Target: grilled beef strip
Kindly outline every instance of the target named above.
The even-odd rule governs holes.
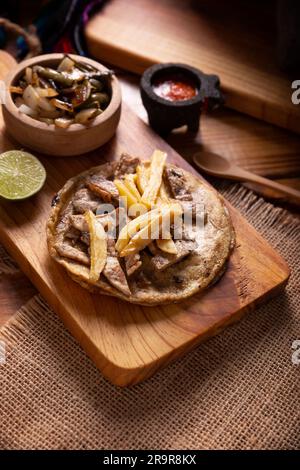
[[[125,259],[125,267],[127,275],[127,276],[131,276],[139,270],[142,265],[142,263],[139,252],[135,254],[126,256]]]
[[[189,240],[175,240],[174,242],[176,246],[177,250],[177,254],[171,254],[160,251],[160,253],[156,254],[151,260],[151,265],[154,269],[158,271],[162,271],[176,263],[177,263],[187,256],[195,249],[196,245],[195,241]]]
[[[82,214],[89,210],[93,212],[95,212],[98,206],[103,202],[100,198],[95,195],[87,188],[82,188],[77,191],[74,196],[73,202],[73,206],[76,212]]]
[[[56,230],[56,237],[55,248],[58,254],[64,257],[75,261],[80,263],[84,265],[89,265],[90,263],[89,257],[86,251],[86,247],[79,242],[79,236],[76,240],[75,233],[81,234],[74,228],[73,228],[70,222],[70,214],[72,214],[73,208],[72,202],[69,202],[66,208],[62,214],[61,219],[57,225]]]
[[[111,223],[115,223],[117,227],[119,224],[120,215],[120,211],[122,208],[121,209],[117,208],[116,210],[111,212],[112,213],[105,214],[101,214],[97,215],[97,219],[101,221],[102,225],[104,225],[104,229],[105,228]],[[72,226],[73,227],[81,232],[88,232],[88,225],[83,214],[77,214],[75,215],[70,215],[69,221]]]
[[[192,201],[192,196],[187,188],[187,183],[184,174],[180,168],[174,168],[166,168],[164,172],[165,177],[169,185],[173,197],[179,200],[184,201]]]
[[[85,219],[84,215],[79,214],[77,215],[71,215],[69,221],[70,219],[70,222],[73,227],[81,232],[87,232],[88,230],[88,225]]]
[[[119,197],[119,192],[117,188],[113,182],[108,180],[101,175],[93,175],[88,179],[87,184],[88,188],[94,193],[101,197],[104,202],[108,202],[117,201]]]
[[[90,259],[88,255],[78,247],[69,245],[68,243],[65,242],[61,243],[57,243],[55,246],[57,253],[62,256],[80,263],[81,264],[89,266],[90,264]]]
[[[123,270],[117,257],[117,254],[115,246],[115,242],[113,238],[107,237],[107,260],[103,272],[104,275],[111,284],[119,290],[126,295],[130,295],[131,293],[127,281],[125,274]]]
[[[117,178],[121,178],[126,174],[131,174],[136,172],[136,168],[139,163],[140,163],[140,159],[137,157],[130,156],[129,154],[125,153],[123,153],[117,165],[115,172],[115,177]]]
[[[81,232],[72,226],[71,226],[67,232],[66,231],[65,237],[72,241],[72,243],[73,243],[79,240],[80,236],[81,236]]]

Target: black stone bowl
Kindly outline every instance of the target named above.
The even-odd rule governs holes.
[[[187,125],[189,131],[193,132],[197,132],[199,127],[201,112],[204,109],[212,109],[224,103],[224,100],[220,88],[220,84],[219,77],[215,75],[208,75],[193,67],[184,64],[176,63],[167,63],[163,64],[156,64],[147,69],[142,76],[140,84],[142,101],[147,111],[150,125],[154,130],[160,134],[166,134],[179,127]],[[183,77],[195,84],[198,92],[193,98],[185,100],[170,101],[159,96],[154,92],[153,86],[156,80],[163,79],[164,77],[178,75]]]

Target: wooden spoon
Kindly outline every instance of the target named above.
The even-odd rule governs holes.
[[[202,151],[197,153],[193,156],[193,160],[197,167],[211,175],[232,180],[252,182],[276,190],[285,196],[285,199],[290,201],[300,206],[300,191],[286,186],[243,169],[221,156],[211,152]]]

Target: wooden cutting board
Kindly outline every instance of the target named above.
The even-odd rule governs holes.
[[[241,216],[237,211],[229,207],[237,237],[236,247],[231,257],[227,271],[220,281],[203,295],[197,295],[181,303],[155,308],[135,306],[109,297],[91,294],[70,279],[62,268],[49,257],[46,244],[45,227],[53,196],[69,178],[89,167],[117,157],[123,150],[149,158],[154,148],[159,148],[168,152],[169,160],[194,173],[196,171],[128,109],[124,106],[120,125],[116,137],[106,146],[90,155],[79,158],[40,157],[47,170],[46,184],[39,194],[23,202],[0,201],[0,240],[53,308],[61,317],[66,325],[105,376],[116,385],[127,386],[142,381],[173,360],[185,353],[203,340],[219,332],[227,325],[239,319],[262,302],[277,294],[287,281],[289,270],[285,262],[270,246]],[[18,147],[6,134],[1,120],[0,151]]]
[[[280,72],[277,61],[275,2],[244,2],[236,1],[222,2],[199,0],[156,0],[110,0],[104,8],[91,19],[86,29],[86,39],[89,52],[98,59],[140,74],[149,66],[157,62],[182,62],[195,66],[207,73],[219,74],[226,97],[226,102],[229,107],[266,121],[300,133],[300,107],[291,103],[291,80],[284,73]]]

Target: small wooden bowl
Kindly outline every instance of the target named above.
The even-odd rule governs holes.
[[[119,82],[114,75],[111,81],[111,100],[108,106],[102,114],[98,116],[87,126],[79,124],[73,124],[67,129],[58,128],[53,124],[47,125],[46,123],[40,122],[18,111],[10,92],[7,93],[6,100],[2,107],[4,120],[7,130],[13,138],[23,145],[38,152],[55,156],[70,156],[79,155],[95,149],[106,143],[114,135],[119,122],[121,110],[121,92]],[[63,54],[45,54],[23,61],[9,74],[6,80],[7,87],[16,84],[18,80],[23,74],[26,67],[40,64],[44,66],[56,67],[63,58]],[[90,64],[101,71],[108,70],[104,66],[93,60],[81,56],[71,55],[79,62]]]

